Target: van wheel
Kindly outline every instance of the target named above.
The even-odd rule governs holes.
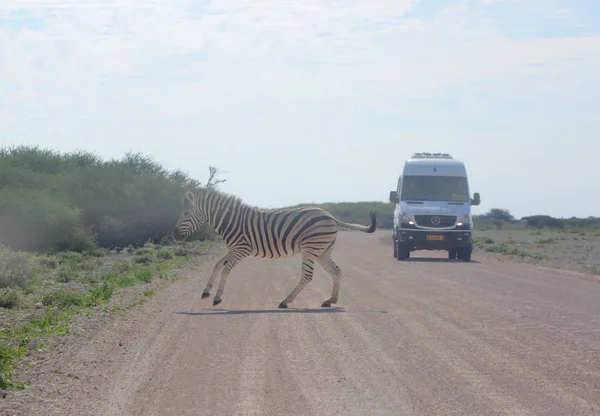
[[[393,241],[393,254],[394,258],[397,258],[398,256],[398,243],[394,236]]]
[[[451,260],[457,259],[458,257],[458,250],[453,248],[448,251],[448,258]]]
[[[397,253],[396,258],[399,260],[403,260],[410,257],[410,251],[408,247],[404,245],[399,242],[397,242],[397,247],[396,249]]]
[[[470,262],[471,260],[472,248],[472,244],[469,244],[469,245],[461,249],[461,259],[466,262]]]

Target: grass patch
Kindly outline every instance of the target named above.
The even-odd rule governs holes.
[[[175,256],[185,257],[189,255],[190,253],[190,251],[184,247],[180,247],[175,250],[174,253]]]
[[[152,262],[153,261],[153,257],[149,254],[144,254],[140,255],[136,255],[134,258],[134,261],[139,264],[147,264]]]
[[[600,275],[600,267],[588,266],[584,266],[582,270],[583,270],[583,272],[595,275]]]
[[[510,254],[514,255],[518,254],[519,250],[518,249],[514,247],[510,247],[503,243],[499,243],[501,244],[494,244],[484,247],[483,248],[484,251],[492,253]]]
[[[23,301],[25,294],[22,288],[15,286],[6,287],[0,288],[0,307],[11,309],[16,307],[20,305]]]
[[[150,283],[156,278],[164,279],[170,270],[186,264],[190,255],[197,253],[194,243],[185,245],[164,247],[159,251],[145,248],[135,254],[124,254],[116,256],[108,256],[105,250],[83,252],[60,252],[53,255],[36,256],[25,252],[11,252],[0,247],[0,307],[11,309],[10,322],[0,327],[0,389],[22,389],[24,385],[14,378],[14,371],[27,352],[39,347],[37,341],[49,336],[70,334],[71,317],[81,312],[91,313],[91,307],[107,305],[119,289]],[[144,289],[141,300],[154,296],[153,289]],[[121,309],[132,307],[141,303],[139,299]],[[34,308],[36,302],[41,302],[43,309]]]
[[[537,260],[546,260],[549,258],[546,254],[540,253],[531,253],[520,249],[511,245],[513,244],[512,240],[509,247],[506,243],[494,244],[480,247],[483,251],[491,253],[497,253],[505,255],[514,256],[521,258],[529,258]]]
[[[37,261],[31,254],[23,252],[13,252],[0,246],[0,288],[14,286],[24,287],[44,270],[45,267]]]
[[[80,293],[62,289],[57,290],[43,295],[41,300],[44,306],[56,307],[60,309],[67,309],[72,307],[83,306],[87,306],[87,300],[85,294]]]
[[[157,258],[165,260],[169,260],[174,258],[174,256],[172,252],[170,251],[168,251],[164,250],[166,251],[161,251],[158,253],[157,254]]]
[[[537,244],[552,244],[556,242],[554,238],[549,238],[545,239],[540,239],[535,241],[534,243]]]

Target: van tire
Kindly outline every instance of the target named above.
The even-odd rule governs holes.
[[[399,260],[404,260],[410,257],[410,251],[408,247],[404,245],[399,242],[396,242],[396,249],[395,247],[396,253],[396,258]]]
[[[472,244],[469,244],[469,245],[461,249],[461,254],[460,258],[464,261],[466,262],[470,262],[471,260],[472,248]]]

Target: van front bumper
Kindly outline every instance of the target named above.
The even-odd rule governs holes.
[[[442,231],[409,229],[399,229],[397,237],[399,242],[413,250],[449,250],[453,248],[465,247],[472,244],[472,234],[471,230],[446,230]]]

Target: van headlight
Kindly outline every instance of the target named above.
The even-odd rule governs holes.
[[[414,219],[408,213],[404,212],[402,212],[401,215],[401,222],[405,224],[414,225]]]
[[[459,217],[456,225],[459,227],[472,225],[471,224],[471,217],[469,214],[465,214],[465,215]]]

